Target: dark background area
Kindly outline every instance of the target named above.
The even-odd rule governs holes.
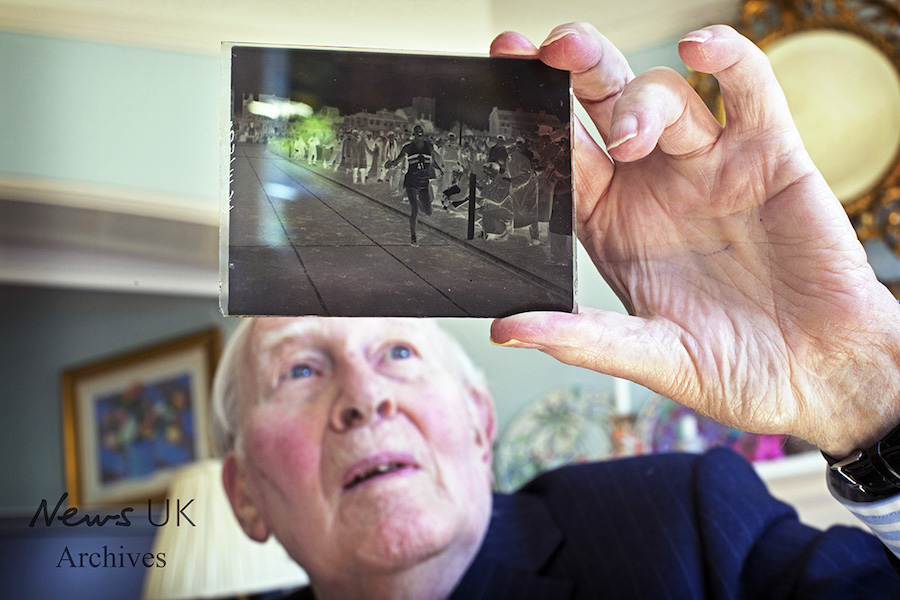
[[[413,97],[434,97],[436,105],[435,125],[446,130],[458,121],[475,128],[486,129],[490,111],[494,106],[506,110],[543,111],[558,116],[564,124],[569,121],[568,72],[553,69],[534,59],[455,56],[247,46],[234,46],[232,50],[232,86],[236,111],[240,110],[242,95],[247,94],[269,94],[307,103],[316,111],[325,106],[337,107],[343,116],[361,111],[394,110],[410,106]]]

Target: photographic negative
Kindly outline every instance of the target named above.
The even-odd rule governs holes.
[[[533,310],[574,311],[573,188],[571,166],[571,95],[569,74],[532,59],[419,54],[313,48],[225,45],[223,65],[227,90],[225,105],[227,181],[223,188],[220,308],[225,315],[409,316],[420,317],[495,317]]]

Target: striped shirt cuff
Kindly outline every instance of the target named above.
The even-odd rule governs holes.
[[[830,478],[826,477],[829,481],[829,490],[834,498],[865,524],[894,555],[900,558],[900,494],[873,502],[853,502],[842,497],[830,486]]]

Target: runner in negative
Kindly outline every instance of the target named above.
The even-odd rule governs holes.
[[[443,167],[440,163],[440,159],[435,154],[433,145],[425,139],[423,126],[415,125],[413,132],[413,140],[402,147],[397,157],[385,163],[385,168],[390,168],[398,164],[405,156],[409,165],[402,185],[406,190],[410,205],[410,230],[411,244],[417,247],[416,226],[420,208],[425,215],[430,215],[432,211],[432,201],[430,189],[430,180],[436,177],[435,168],[443,172]]]

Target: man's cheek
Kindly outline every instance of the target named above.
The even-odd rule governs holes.
[[[446,449],[457,453],[464,449],[471,449],[475,438],[475,430],[473,425],[466,417],[466,413],[461,411],[459,406],[455,412],[452,406],[448,407],[444,404],[440,404],[423,416],[425,428],[429,433],[428,437],[434,443],[438,443]]]
[[[290,419],[275,418],[256,423],[252,430],[248,452],[256,464],[264,466],[265,470],[285,472],[290,478],[301,478],[318,470],[319,451],[313,431]]]

